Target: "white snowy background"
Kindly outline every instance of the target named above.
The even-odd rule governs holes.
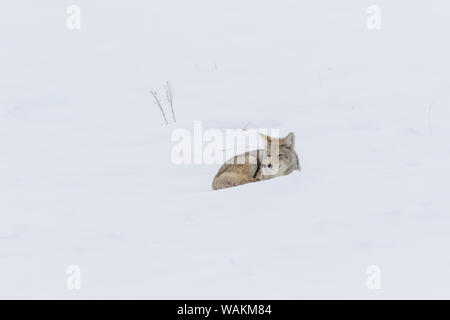
[[[0,3],[0,298],[287,298],[450,298],[450,167],[450,44],[450,4],[444,0],[413,1],[399,0],[271,0],[246,1],[230,0],[121,0],[14,0]],[[177,127],[191,130],[196,119],[209,128],[242,128],[248,123],[257,128],[279,128],[283,135],[293,130],[303,171],[273,180],[212,192],[210,183],[220,165],[174,165],[171,160],[171,134]],[[166,126],[148,91],[161,90],[168,79],[174,88],[176,123]],[[66,7],[74,4],[81,7],[81,30],[68,30]],[[366,285],[368,265],[378,265],[381,271],[381,290],[369,290]],[[81,290],[69,290],[66,286],[68,265],[81,267]],[[366,25],[368,5],[381,7],[381,30],[369,30]]]

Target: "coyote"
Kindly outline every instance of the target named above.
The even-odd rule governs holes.
[[[232,187],[244,184],[273,178],[284,175],[288,175],[295,170],[301,170],[299,163],[298,157],[295,151],[295,136],[292,132],[283,138],[274,138],[261,134],[266,142],[266,148],[250,151],[236,156],[228,160],[221,166],[212,183],[212,187],[214,190]]]

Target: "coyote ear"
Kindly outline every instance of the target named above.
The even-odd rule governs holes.
[[[284,145],[287,147],[291,149],[294,149],[295,145],[295,134],[292,132],[291,132],[284,138],[283,139]]]

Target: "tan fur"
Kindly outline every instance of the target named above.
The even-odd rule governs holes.
[[[214,190],[232,187],[248,183],[255,182],[289,174],[295,170],[300,170],[298,157],[295,151],[295,136],[291,132],[289,135],[281,139],[264,136],[266,143],[266,148],[247,152],[236,156],[228,160],[223,164],[214,178],[212,185]],[[277,148],[279,154],[275,155],[270,154],[273,152],[277,152]]]

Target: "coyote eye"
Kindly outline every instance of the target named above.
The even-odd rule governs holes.
[[[283,157],[282,156],[282,154],[279,154],[279,158]]]

